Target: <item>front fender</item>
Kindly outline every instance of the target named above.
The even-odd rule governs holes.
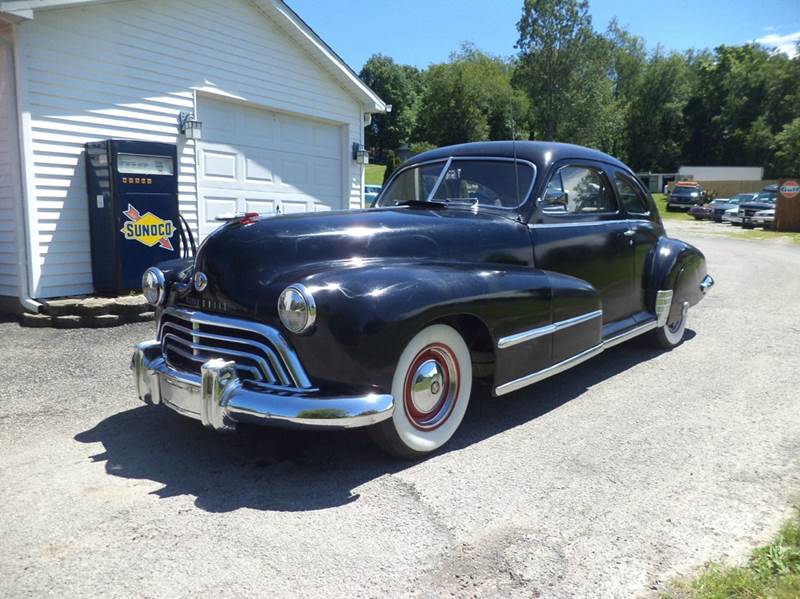
[[[390,390],[395,367],[401,353],[412,337],[430,322],[464,315],[487,329],[493,348],[498,338],[524,329],[550,323],[550,284],[547,274],[540,270],[505,265],[501,270],[488,264],[415,263],[384,263],[341,270],[330,270],[306,276],[300,281],[313,293],[317,307],[316,327],[309,335],[291,335],[290,340],[311,377],[321,385],[366,384],[383,392]]]
[[[679,318],[683,305],[687,303],[692,306],[698,303],[703,296],[700,287],[701,282],[707,273],[705,257],[700,250],[685,242],[672,238],[662,237],[657,244],[654,255],[652,284],[649,296],[654,310],[656,292],[660,290],[673,290],[673,298],[668,321],[672,322]]]

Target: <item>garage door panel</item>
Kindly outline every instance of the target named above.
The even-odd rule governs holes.
[[[282,209],[282,214],[289,214],[304,213],[309,211],[309,201],[305,200],[290,200],[286,199],[281,201]]]
[[[267,213],[275,213],[277,203],[275,200],[267,199],[249,199],[245,199],[246,212],[256,212],[264,214]]]
[[[240,202],[239,198],[234,196],[224,197],[219,197],[206,195],[201,197],[201,201],[203,208],[203,213],[202,220],[200,224],[200,232],[201,236],[205,236],[218,227],[221,223],[215,220],[217,217],[235,214],[241,211],[239,206]]]
[[[202,236],[220,224],[213,220],[218,215],[246,211],[291,213],[346,208],[343,181],[343,143],[345,131],[342,126],[244,105],[201,97],[198,112],[204,124],[203,139],[198,141],[196,150],[198,169],[197,183]]]
[[[201,170],[202,177],[220,180],[236,181],[237,177],[237,153],[233,152],[226,152],[218,150],[207,149],[202,153]]]
[[[341,137],[337,128],[324,125],[319,125],[314,128],[314,146],[320,150],[322,155],[338,155],[341,151]]]
[[[273,183],[273,160],[263,153],[257,151],[247,155],[245,162],[245,170],[244,177],[246,182],[251,183]]]
[[[295,160],[285,159],[282,162],[281,176],[280,180],[282,184],[297,187],[308,183],[308,176],[309,166],[305,160],[299,159]]]

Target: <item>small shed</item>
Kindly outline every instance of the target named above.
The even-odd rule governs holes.
[[[682,178],[688,178],[697,181],[709,182],[718,181],[762,181],[764,173],[764,168],[755,166],[680,166],[677,174]]]

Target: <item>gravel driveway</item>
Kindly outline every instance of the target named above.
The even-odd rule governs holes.
[[[268,430],[225,436],[205,432],[198,423],[136,402],[128,367],[131,345],[152,335],[152,325],[129,325],[115,329],[75,331],[21,329],[14,323],[0,323],[0,350],[6,370],[0,390],[0,548],[0,596],[259,596],[463,596],[626,597],[652,594],[674,575],[686,574],[709,559],[740,559],[775,531],[800,491],[800,369],[800,246],[703,236],[703,226],[669,225],[671,233],[699,245],[718,284],[691,313],[686,342],[672,352],[660,353],[637,341],[613,349],[571,371],[499,400],[476,397],[461,431],[444,452],[418,464],[392,460],[373,448],[363,432],[315,433]]]

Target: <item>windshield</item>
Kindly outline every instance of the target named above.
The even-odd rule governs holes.
[[[776,192],[772,191],[762,191],[756,196],[755,201],[772,203],[776,203]]]
[[[697,188],[691,187],[676,187],[674,191],[673,190],[673,195],[685,196],[692,197],[697,197],[700,195]]]
[[[510,160],[477,159],[453,159],[442,177],[444,162],[440,162],[408,168],[395,177],[379,200],[378,206],[390,206],[416,201],[425,201],[436,187],[431,199],[438,203],[480,205],[506,209],[518,207],[528,195],[534,179],[534,170],[531,164]]]
[[[446,163],[442,161],[407,169],[398,174],[389,186],[379,198],[376,206],[391,206],[406,202],[421,201],[426,201],[434,187]]]

